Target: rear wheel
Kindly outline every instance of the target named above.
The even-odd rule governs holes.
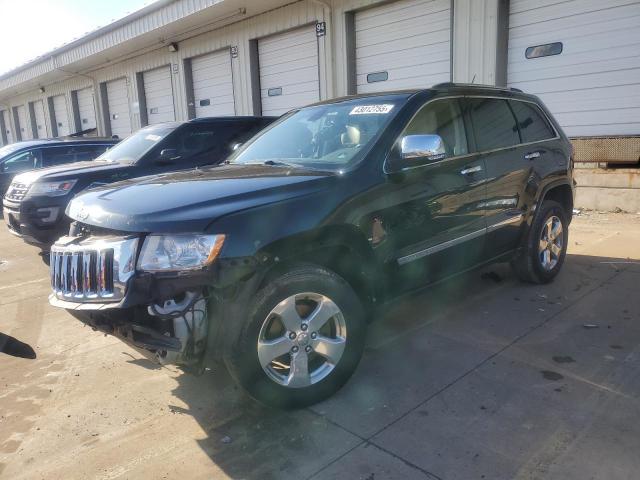
[[[323,268],[311,265],[300,265],[272,281],[257,293],[249,309],[249,314],[243,329],[233,343],[232,352],[225,361],[231,374],[254,398],[268,405],[284,408],[302,407],[323,400],[338,390],[353,373],[362,355],[366,328],[363,309],[359,299],[347,282],[334,273]]]
[[[561,269],[565,259],[568,240],[568,225],[566,214],[561,204],[550,199],[542,203],[527,236],[525,246],[512,264],[517,275],[524,281],[532,283],[549,283],[555,278]]]

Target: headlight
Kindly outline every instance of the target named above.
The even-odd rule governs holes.
[[[211,264],[219,254],[225,239],[224,235],[177,234],[179,235],[150,235],[145,239],[138,262],[137,269],[143,271],[178,271],[199,269]]]
[[[67,180],[65,181],[55,182],[33,183],[29,189],[28,196],[36,196],[41,195],[54,197],[67,195],[77,182],[77,180]]]

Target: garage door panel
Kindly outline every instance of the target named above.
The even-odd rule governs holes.
[[[400,0],[355,13],[355,51],[356,87],[358,92],[366,93],[404,88],[425,88],[435,83],[450,80],[450,27],[451,13],[449,0]],[[368,83],[369,74],[386,72],[386,80]]]
[[[358,23],[357,30],[377,27],[380,23],[390,24],[423,17],[428,23],[433,18],[440,18],[437,14],[445,14],[448,18],[450,6],[450,0],[406,0],[398,2],[392,2],[379,7],[375,7],[358,12]]]
[[[552,21],[557,22],[561,19],[577,19],[586,15],[593,14],[599,15],[606,11],[606,15],[612,14],[615,15],[615,9],[632,4],[629,0],[577,0],[561,2],[555,2],[542,8],[536,0],[529,1],[530,8],[514,14],[510,15],[509,24],[510,28],[515,28],[523,26]],[[614,13],[609,11],[614,9]]]
[[[564,65],[560,64],[543,68],[520,71],[513,72],[510,78],[512,84],[529,81],[542,81],[546,79],[559,79],[579,76],[598,75],[604,70],[608,72],[612,72],[629,71],[633,76],[634,66],[640,63],[640,54],[635,56],[622,58],[616,58],[606,61],[597,62],[597,61],[584,62],[569,60],[569,63]]]
[[[273,36],[258,41],[258,50],[261,96],[263,115],[279,115],[291,109],[319,101],[318,45],[314,25],[305,27]],[[273,96],[268,96],[271,90]]]
[[[513,3],[510,17],[508,83],[529,92],[540,95],[567,133],[574,136],[623,135],[640,133],[640,107],[638,100],[640,89],[640,31],[637,27],[640,16],[640,1],[595,0],[575,0],[558,4],[528,0]],[[564,51],[559,55],[533,59],[525,59],[526,47],[562,41]]]
[[[22,140],[29,140],[33,137],[30,126],[27,121],[27,115],[26,108],[23,104],[17,107],[18,121]]]
[[[68,136],[71,132],[70,121],[67,106],[66,97],[63,95],[59,95],[54,97],[53,98],[54,114],[56,121],[58,136]]]
[[[145,98],[147,110],[147,120],[150,125],[164,122],[175,121],[175,115],[173,90],[170,67],[166,66],[142,73]]]
[[[3,120],[5,128],[5,133],[7,137],[7,143],[12,143],[15,141],[13,133],[13,129],[11,124],[9,112],[5,110],[1,112],[1,113],[3,117]]]
[[[46,122],[46,119],[43,101],[40,100],[33,103],[33,107],[35,118],[37,133],[38,138],[48,138],[49,134]]]
[[[111,129],[111,134],[123,138],[127,137],[132,131],[129,102],[128,87],[126,79],[118,79],[106,83],[108,109],[109,107],[109,118]]]
[[[196,117],[213,116],[226,116],[235,114],[235,106],[230,52],[226,49],[221,51],[210,53],[191,60]]]
[[[92,88],[78,90],[77,94],[78,108],[81,124],[78,130],[84,130],[94,128],[96,128],[95,108],[94,101],[94,94]]]

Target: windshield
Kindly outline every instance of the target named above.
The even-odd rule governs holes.
[[[130,136],[107,151],[96,159],[96,161],[109,162],[135,163],[141,159],[144,155],[168,135],[175,130],[176,125],[172,124],[168,125],[161,125],[145,128]]]
[[[376,140],[383,129],[395,115],[406,99],[406,95],[390,95],[390,96],[351,100],[304,108],[292,113],[275,124],[231,157],[229,162],[239,164],[286,164],[309,168],[335,171],[348,169],[358,163],[362,157],[359,153]]]
[[[12,144],[4,146],[0,148],[0,160],[9,155],[23,148],[25,148],[25,145],[21,143],[14,143],[16,144]]]

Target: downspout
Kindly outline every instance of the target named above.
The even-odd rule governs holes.
[[[331,70],[331,91],[325,92],[328,99],[334,96],[335,92],[335,57],[333,47],[334,24],[332,7],[330,1],[324,0],[309,0],[313,3],[322,6],[325,11],[325,21],[328,21],[329,25],[328,39],[326,43],[325,47],[330,56]]]

